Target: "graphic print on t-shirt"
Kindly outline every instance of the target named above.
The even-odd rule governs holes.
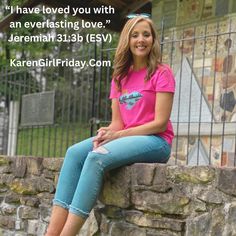
[[[130,94],[126,93],[121,96],[120,96],[119,100],[120,104],[126,104],[126,106],[125,106],[127,110],[131,110],[136,103],[140,100],[143,95],[138,92],[135,91],[131,93]]]

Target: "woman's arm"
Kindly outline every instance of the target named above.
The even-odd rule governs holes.
[[[112,99],[112,103],[111,107],[112,111],[112,119],[111,124],[107,127],[110,129],[114,131],[118,131],[123,129],[124,128],[124,124],[121,116],[118,102],[118,99]]]
[[[124,128],[124,124],[121,116],[119,108],[118,99],[112,99],[112,106],[111,104],[112,112],[112,120],[109,126],[107,127],[102,127],[99,129],[97,134],[93,141],[93,145],[95,149],[96,148],[104,141],[104,136],[108,131],[111,132],[115,132],[123,129]]]
[[[145,124],[123,130],[113,131],[109,129],[109,127],[100,128],[99,130],[104,132],[104,135],[102,136],[103,140],[100,144],[102,145],[102,144],[110,141],[114,139],[127,136],[138,135],[147,135],[160,133],[165,131],[167,126],[168,121],[170,116],[173,102],[173,93],[165,92],[157,92],[156,95],[155,112],[155,116],[154,120]]]

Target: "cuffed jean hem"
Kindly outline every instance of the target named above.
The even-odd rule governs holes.
[[[54,199],[53,201],[53,205],[56,205],[61,207],[67,210],[69,210],[69,205],[66,203],[57,199]]]
[[[80,209],[74,207],[70,205],[69,212],[81,217],[85,219],[87,219],[89,215],[89,213],[87,212],[85,212]]]
[[[66,203],[57,199],[54,199],[53,201],[53,205],[59,206],[69,211],[69,212],[81,217],[85,219],[88,218],[89,214],[89,213],[83,211],[70,205],[69,205]]]

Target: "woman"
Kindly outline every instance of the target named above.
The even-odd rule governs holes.
[[[114,70],[110,96],[112,100],[112,120],[110,126],[100,128],[96,137],[85,140],[70,147],[67,151],[59,179],[57,189],[53,203],[54,203],[51,219],[46,236],[56,235],[65,236],[70,236],[75,235],[79,231],[94,205],[101,188],[104,172],[121,166],[139,162],[154,163],[152,162],[166,163],[169,159],[171,148],[171,143],[174,135],[171,123],[169,119],[171,111],[175,86],[174,77],[172,72],[168,66],[160,63],[160,52],[159,45],[153,23],[147,16],[138,15],[127,21],[121,34],[114,61]]]

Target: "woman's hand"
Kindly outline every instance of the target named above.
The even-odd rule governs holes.
[[[93,142],[93,149],[96,149],[102,141],[102,137],[104,133],[103,131],[98,131],[96,136],[94,137]]]
[[[117,132],[116,132],[112,130],[108,127],[101,127],[98,131],[98,133],[96,137],[95,137],[93,141],[94,143],[94,148],[96,148],[115,139],[118,138]]]

